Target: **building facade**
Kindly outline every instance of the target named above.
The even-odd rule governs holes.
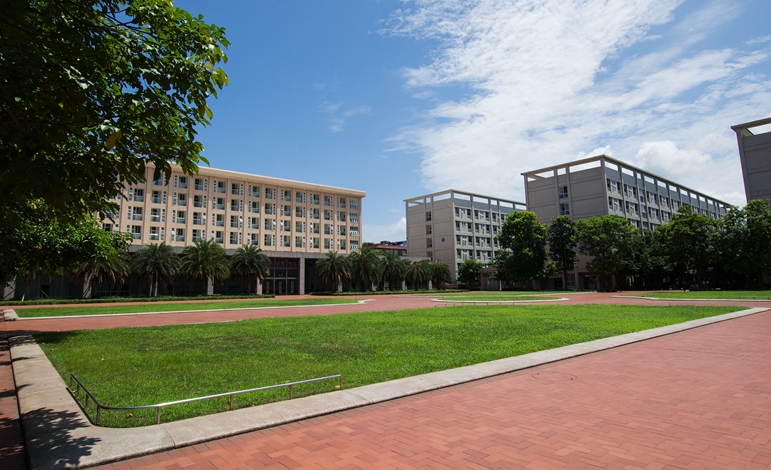
[[[329,250],[348,255],[360,249],[362,218],[362,200],[367,194],[361,191],[204,167],[200,167],[197,176],[185,175],[179,167],[174,167],[168,183],[162,178],[153,180],[154,167],[147,167],[144,183],[125,188],[124,195],[114,201],[119,205],[119,210],[102,221],[104,229],[125,231],[133,235],[132,251],[138,250],[143,244],[164,242],[179,251],[201,239],[214,239],[230,254],[243,245],[257,245],[271,260],[271,276],[264,282],[264,292],[275,294],[302,294],[317,288],[308,272],[317,259],[323,258]]]
[[[738,145],[747,202],[756,199],[767,200],[771,205],[771,117],[762,120],[731,126],[737,136]]]
[[[651,230],[670,220],[671,214],[686,204],[692,206],[694,212],[706,215],[713,219],[723,218],[728,208],[729,204],[649,172],[604,155],[593,157],[524,173],[527,209],[537,214],[540,223],[549,224],[552,218],[565,214],[574,220],[606,215],[616,215],[627,218],[635,227]]]
[[[573,220],[586,219],[596,216],[613,215],[627,218],[633,226],[645,230],[653,230],[670,220],[672,215],[683,205],[690,205],[694,211],[714,219],[722,218],[729,208],[729,204],[649,172],[604,155],[589,158],[531,171],[524,173],[527,208],[536,214],[540,222],[548,225],[555,216],[566,215]],[[576,270],[569,276],[567,288],[593,289],[596,282],[588,273],[586,267],[587,257],[582,255]],[[554,283],[561,283],[561,279],[555,278]]]
[[[486,265],[492,261],[499,248],[498,242],[495,238],[503,221],[509,213],[525,209],[525,203],[451,189],[405,200],[407,235],[407,255],[413,257],[426,257],[434,261],[445,262],[451,269],[451,283],[457,282],[458,267],[467,259],[474,259]]]

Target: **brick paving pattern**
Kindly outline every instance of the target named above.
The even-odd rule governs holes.
[[[624,469],[771,469],[771,311],[506,375],[283,426],[105,466],[104,469],[200,470],[316,468],[321,469],[366,469],[371,468],[574,469],[585,468]]]
[[[24,453],[24,443],[20,425],[16,391],[11,365],[11,361],[6,330],[6,323],[0,314],[0,463],[3,470],[26,470],[26,457]]]
[[[771,468],[771,322],[769,312],[536,368],[367,407],[115,464],[104,468],[200,469],[373,468],[674,468]],[[280,316],[317,315],[434,307],[430,299],[396,295],[377,297],[371,302],[359,305],[104,317],[24,320],[0,323],[0,469],[19,470],[26,468],[6,337],[37,332],[227,321]],[[591,304],[681,305],[685,302],[614,298],[608,293],[565,295],[571,300],[550,305]],[[693,302],[697,305],[728,305],[771,308],[771,302]]]

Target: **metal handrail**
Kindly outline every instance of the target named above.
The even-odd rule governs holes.
[[[293,386],[298,385],[339,378],[340,383],[339,388],[343,390],[343,376],[339,374],[281,384],[260,387],[236,391],[228,392],[168,402],[158,404],[122,407],[102,405],[74,374],[70,374],[70,385],[68,389],[73,397],[88,416],[87,408],[89,397],[97,407],[97,415],[95,423],[99,424],[102,409],[107,410],[129,410],[156,409],[156,424],[160,424],[161,416],[161,411],[163,407],[206,400],[216,398],[229,397],[229,404],[230,410],[233,410],[233,396],[241,394],[287,387],[289,388],[289,399],[293,399]],[[82,388],[86,396],[85,404],[82,404],[78,398],[78,394]],[[74,392],[72,391],[73,380],[77,385]]]

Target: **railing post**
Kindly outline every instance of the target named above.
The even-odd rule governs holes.
[[[160,424],[161,418],[161,408],[159,405],[157,408],[157,415],[156,424]]]
[[[96,424],[99,424],[100,422],[101,412],[101,408],[97,403],[97,415]]]
[[[291,385],[289,386],[290,396],[290,401],[293,397],[293,385]]]
[[[340,388],[342,391],[343,387],[343,377],[341,373],[340,375]]]
[[[232,412],[233,408],[233,403],[234,397],[233,399],[234,395],[232,393],[230,396],[230,409]]]

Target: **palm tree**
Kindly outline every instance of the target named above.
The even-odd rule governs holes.
[[[351,268],[351,275],[355,283],[358,283],[361,290],[366,291],[368,287],[371,288],[380,282],[382,274],[382,267],[380,260],[376,251],[369,249],[363,249],[359,252],[354,252],[349,256],[349,260]]]
[[[190,278],[197,278],[201,280],[202,295],[207,295],[207,284],[210,279],[216,279],[221,280],[230,277],[230,264],[224,249],[213,238],[209,240],[203,239],[195,242],[194,246],[189,246],[184,249],[182,253],[182,258],[180,266],[180,272]]]
[[[394,286],[400,285],[404,281],[406,273],[406,266],[404,260],[402,260],[394,250],[384,250],[381,258],[382,274],[382,278],[389,283],[389,289],[394,291]]]
[[[116,284],[122,284],[131,272],[131,259],[129,253],[124,250],[116,250],[107,256],[94,260],[90,260],[74,267],[71,275],[72,279],[83,280],[86,288],[83,293],[84,298],[93,296],[98,291],[98,287],[105,285],[112,286]]]
[[[251,286],[256,286],[256,280],[262,281],[270,274],[270,260],[259,248],[254,245],[245,245],[237,249],[231,260],[231,271],[235,274],[244,278],[247,283],[247,294],[251,294]]]
[[[440,261],[436,261],[430,265],[431,273],[431,277],[435,286],[433,287],[437,289],[441,288],[445,280],[451,276],[451,272],[449,267],[447,264]]]
[[[337,287],[338,292],[342,292],[342,284],[350,279],[350,264],[348,260],[345,256],[340,255],[335,251],[329,251],[326,258],[319,260],[316,265],[319,278],[325,284],[329,283]]]
[[[430,280],[432,276],[432,272],[429,260],[412,261],[407,267],[406,274],[406,280],[411,283],[412,283],[416,290],[422,285]]]
[[[150,281],[150,296],[157,296],[158,288],[159,284],[172,278],[180,266],[180,259],[174,252],[171,246],[161,243],[159,244],[148,244],[143,246],[137,253],[132,263],[132,271],[137,275],[139,279]]]

